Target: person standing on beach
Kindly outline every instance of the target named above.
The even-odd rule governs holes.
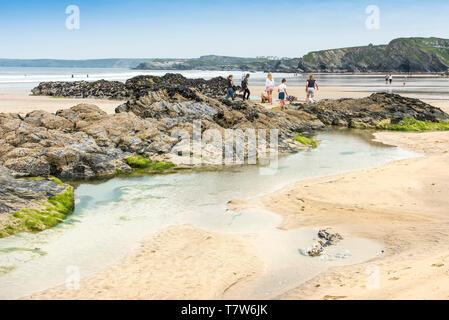
[[[235,93],[233,79],[233,75],[229,75],[227,78],[227,91],[226,100],[228,100],[230,96],[231,97],[233,102],[235,99]]]
[[[315,90],[315,89],[318,90],[318,82],[315,80],[313,75],[311,74],[310,74],[306,83],[306,91],[307,95],[306,100],[306,104],[309,103],[310,99],[313,101]]]
[[[387,86],[389,81],[389,77],[387,74],[385,77],[385,82]]]
[[[287,90],[286,79],[284,78],[278,88],[279,95],[278,97],[280,101],[280,105],[278,106],[278,110],[280,111],[282,106],[282,108],[285,112],[285,100],[288,96]]]
[[[242,81],[242,90],[244,91],[243,94],[243,100],[249,100],[250,94],[249,86],[248,82],[250,77],[250,74],[246,74],[246,75]]]
[[[392,84],[393,78],[392,74],[390,74],[388,78],[389,84],[390,86]]]
[[[266,91],[268,95],[268,99],[271,105],[272,105],[272,95],[274,88],[274,83],[273,78],[271,73],[268,73],[265,85],[265,91]]]

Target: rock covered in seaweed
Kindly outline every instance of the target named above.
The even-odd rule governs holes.
[[[294,104],[290,107],[317,116],[325,125],[334,125],[355,128],[376,128],[381,126],[382,122],[387,121],[394,123],[398,123],[404,119],[414,119],[422,121],[433,122],[449,119],[449,115],[440,109],[432,106],[418,99],[404,97],[396,94],[380,93],[374,93],[368,97],[356,99],[351,99],[347,98],[334,100],[322,100],[313,104]]]
[[[34,95],[41,95],[61,97],[88,98],[102,98],[109,99],[124,100],[134,96],[138,97],[148,94],[148,92],[166,89],[170,95],[174,95],[180,93],[185,95],[189,94],[189,88],[194,89],[203,94],[212,97],[220,97],[225,95],[227,84],[227,80],[222,77],[213,78],[209,80],[201,79],[193,79],[187,78],[179,74],[168,73],[163,76],[156,76],[144,75],[133,77],[125,82],[100,80],[91,82],[85,81],[57,82],[42,82],[36,87],[31,90]],[[191,101],[194,96],[189,96]],[[237,90],[241,88],[237,86]]]
[[[74,201],[73,188],[67,184],[63,184],[60,180],[52,177],[41,177],[30,179],[16,179],[5,169],[0,166],[0,238],[24,231],[40,231],[53,226],[61,222],[74,209]]]

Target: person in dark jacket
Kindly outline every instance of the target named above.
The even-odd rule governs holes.
[[[250,94],[249,86],[248,82],[250,77],[250,74],[246,74],[246,75],[242,81],[243,99],[244,100],[249,100]]]

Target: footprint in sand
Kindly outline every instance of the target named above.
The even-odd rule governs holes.
[[[430,266],[435,267],[441,267],[445,265],[442,263],[435,263],[437,264],[433,264]]]
[[[336,296],[326,295],[321,299],[328,300],[334,300],[343,299],[347,297],[348,296]]]

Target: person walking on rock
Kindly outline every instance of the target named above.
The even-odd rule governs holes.
[[[228,100],[230,96],[231,97],[233,102],[235,99],[235,92],[233,80],[233,75],[229,75],[227,78],[227,91],[226,100]]]
[[[269,103],[272,105],[272,95],[274,88],[274,83],[273,78],[271,73],[268,73],[265,86],[265,91],[267,92],[268,96]]]
[[[318,90],[318,82],[315,80],[313,75],[311,74],[310,74],[306,83],[306,91],[307,95],[306,100],[306,104],[310,102],[313,102],[315,91],[315,89]]]
[[[243,99],[244,100],[249,100],[250,94],[249,86],[248,82],[250,77],[250,74],[246,74],[246,75],[242,81]]]

